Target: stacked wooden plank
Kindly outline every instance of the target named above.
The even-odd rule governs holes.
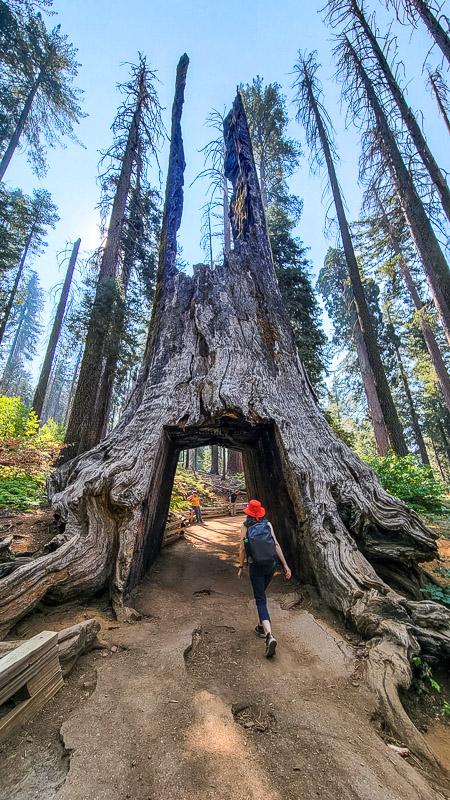
[[[202,507],[201,514],[202,512],[202,518],[209,518],[229,515],[230,511],[230,507],[229,504],[223,504],[216,507]],[[242,513],[247,504],[245,503],[236,503],[236,513]]]
[[[54,632],[44,631],[0,658],[0,743],[6,740],[24,722],[39,711],[64,684],[58,654],[58,634]]]

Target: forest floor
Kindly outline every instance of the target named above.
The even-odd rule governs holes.
[[[300,797],[340,800],[433,800],[450,795],[445,789],[440,795],[416,759],[397,756],[377,723],[376,699],[364,682],[361,669],[366,653],[364,645],[327,614],[310,592],[277,574],[269,590],[269,605],[279,645],[274,659],[264,659],[264,642],[252,632],[256,621],[249,579],[237,580],[237,547],[240,518],[226,517],[188,528],[185,539],[165,548],[131,600],[143,619],[131,625],[114,622],[105,597],[87,605],[43,606],[20,622],[8,638],[27,638],[42,630],[57,630],[94,615],[101,622],[101,648],[82,656],[60,691],[34,719],[0,749],[0,800],[126,800],[226,800],[296,800]],[[433,718],[425,735],[443,761],[450,764],[450,728]]]

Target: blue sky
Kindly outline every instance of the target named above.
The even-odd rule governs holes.
[[[48,174],[40,183],[31,172],[25,154],[16,154],[5,177],[8,184],[30,192],[39,185],[49,189],[62,219],[50,234],[46,251],[34,265],[47,291],[63,278],[57,264],[57,252],[81,236],[81,253],[92,250],[98,242],[98,210],[99,189],[96,183],[98,151],[109,146],[111,139],[110,127],[120,100],[115,84],[126,79],[127,69],[122,62],[134,62],[138,51],[144,52],[160,80],[159,93],[168,130],[177,61],[184,51],[189,55],[190,63],[182,124],[186,158],[184,214],[179,236],[184,259],[192,264],[204,259],[200,244],[201,207],[205,200],[206,184],[199,181],[188,187],[203,167],[203,155],[198,152],[212,136],[204,122],[213,107],[221,111],[230,107],[238,84],[250,82],[258,73],[267,82],[278,81],[288,98],[290,116],[294,117],[291,71],[299,49],[317,49],[328,109],[337,130],[337,140],[341,161],[338,170],[351,218],[358,216],[361,194],[357,184],[358,139],[354,130],[345,128],[344,113],[339,104],[339,90],[333,80],[331,31],[325,27],[318,12],[323,2],[284,0],[277,4],[263,0],[229,0],[226,4],[196,0],[189,3],[173,0],[164,3],[153,0],[75,0],[53,0],[57,16],[47,20],[50,26],[58,23],[77,49],[80,67],[77,85],[85,91],[83,107],[88,115],[76,129],[85,149],[67,140],[66,147],[48,151]],[[425,91],[421,68],[431,42],[424,28],[414,33],[395,24],[408,76],[408,100],[414,109],[424,111],[426,135],[442,166],[446,168],[447,135],[431,98]],[[320,270],[327,248],[335,243],[335,237],[325,238],[323,231],[325,214],[320,177],[310,175],[305,155],[300,168],[290,181],[291,191],[304,199],[304,213],[296,232],[308,247],[314,275]],[[372,0],[367,7],[375,11],[382,34],[391,20],[380,0]],[[289,133],[303,143],[303,130],[292,120]],[[160,158],[164,174],[168,150],[166,145]],[[46,320],[53,305],[49,298]],[[430,59],[430,64],[438,60],[437,52]]]

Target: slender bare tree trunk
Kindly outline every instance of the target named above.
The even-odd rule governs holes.
[[[450,273],[448,265],[416,189],[411,175],[405,165],[383,110],[376,95],[374,88],[355,51],[348,41],[348,47],[354,60],[356,70],[365,88],[368,101],[373,111],[383,154],[387,159],[393,182],[406,220],[424,268],[433,298],[444,328],[447,338],[450,344]]]
[[[431,438],[431,442],[435,458],[441,477],[444,482],[446,481],[446,476],[443,470],[436,448],[434,441]]]
[[[66,460],[98,444],[101,438],[104,422],[109,406],[123,322],[124,289],[119,274],[119,263],[126,206],[131,182],[132,169],[139,149],[139,130],[142,113],[142,92],[138,97],[135,110],[130,128],[111,214],[106,244],[103,253],[97,287],[74,399],[66,435],[67,444],[62,455],[62,460]]]
[[[29,234],[27,240],[21,260],[16,276],[15,281],[10,293],[3,315],[0,325],[0,345],[2,343],[6,327],[14,302],[17,291],[23,272],[27,255],[35,230],[35,225],[33,224]]]
[[[430,71],[429,76],[430,82],[432,87],[439,110],[442,116],[448,132],[450,135],[450,121],[447,114],[446,110],[442,102],[435,80],[433,75]]]
[[[31,110],[34,98],[39,88],[46,68],[46,63],[41,68],[41,69],[30,91],[19,119],[14,132],[0,163],[0,180],[2,180],[17,146]]]
[[[442,27],[439,22],[430,9],[428,3],[423,0],[408,0],[409,3],[416,9],[429,31],[431,35],[440,48],[446,59],[450,64],[450,39],[448,35]]]
[[[77,382],[78,378],[79,367],[80,367],[83,350],[83,346],[80,345],[75,366],[71,382],[70,390],[68,395],[67,404],[64,414],[64,425],[66,426],[68,421],[71,410]]]
[[[440,197],[444,211],[450,221],[450,191],[443,174],[435,160],[429,148],[421,129],[398,84],[393,75],[386,58],[364,14],[356,0],[351,0],[351,6],[353,14],[360,24],[364,34],[365,40],[369,41],[380,69],[385,79],[394,100],[399,110],[406,127],[410,134],[419,155]]]
[[[440,349],[426,313],[426,306],[422,301],[401,249],[400,245],[381,202],[377,195],[377,201],[382,217],[382,225],[390,240],[393,252],[396,255],[400,273],[407,287],[416,310],[416,318],[424,340],[448,409],[450,412],[450,377]]]
[[[388,433],[384,419],[378,395],[375,378],[369,362],[367,351],[359,320],[355,319],[353,327],[353,333],[358,359],[360,370],[373,429],[378,452],[380,456],[385,456],[388,452],[390,447]]]
[[[403,387],[406,397],[414,435],[421,459],[423,464],[429,465],[430,463],[417,413],[416,414],[415,406],[410,389],[408,378],[404,364],[398,344],[395,340],[393,344],[395,352]]]
[[[41,417],[44,401],[56,348],[61,330],[67,299],[70,288],[81,239],[78,239],[74,244],[70,258],[60,298],[56,312],[50,337],[47,349],[36,390],[34,396],[32,406],[39,420]]]
[[[408,452],[402,429],[389,387],[382,362],[374,329],[372,323],[354,251],[351,237],[327,136],[312,88],[309,76],[305,76],[308,89],[309,104],[314,115],[327,167],[332,192],[335,205],[355,303],[356,312],[364,339],[369,361],[375,380],[380,404],[385,423],[388,430],[391,445],[395,453],[399,456],[405,456]]]

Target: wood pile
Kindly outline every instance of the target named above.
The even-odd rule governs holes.
[[[45,631],[16,647],[10,652],[0,658],[0,743],[9,738],[22,723],[36,714],[63,685],[63,679],[58,654],[58,633]]]

